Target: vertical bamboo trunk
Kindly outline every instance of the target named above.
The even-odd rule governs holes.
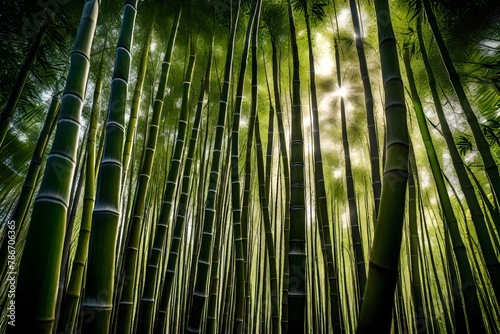
[[[210,276],[211,256],[213,236],[213,226],[216,214],[215,207],[215,200],[220,178],[220,159],[225,126],[232,69],[233,57],[236,33],[240,11],[241,0],[238,0],[237,5],[234,22],[232,22],[227,51],[226,65],[224,75],[224,79],[220,101],[220,105],[216,130],[216,134],[214,148],[212,153],[213,159],[210,174],[210,179],[208,193],[205,205],[203,228],[203,233],[201,243],[201,248],[196,267],[197,272],[188,325],[187,330],[188,333],[200,333],[202,329],[203,318],[205,313],[208,294],[208,277]]]
[[[124,4],[122,25],[120,29],[116,50],[116,59],[111,88],[103,153],[97,185],[96,201],[92,217],[92,228],[90,234],[85,294],[82,305],[83,316],[94,315],[89,321],[83,321],[82,333],[107,333],[110,327],[115,278],[115,256],[119,222],[121,213],[120,206],[120,199],[122,179],[122,159],[124,139],[124,120],[130,70],[132,44],[138,0],[125,0]]]
[[[452,237],[456,234],[458,239],[452,239],[455,253],[459,252],[463,252],[463,261],[468,261],[465,248],[461,240],[459,244],[456,243],[460,237],[457,223],[446,188],[444,179],[425,118],[422,105],[418,94],[410,63],[409,49],[405,48],[403,56],[409,84],[415,111],[433,175],[436,183],[440,200],[442,204],[446,223],[450,226],[450,230]],[[458,174],[460,182],[464,190],[468,194],[466,198],[477,233],[487,268],[491,278],[496,295],[500,286],[500,268],[496,259],[491,242],[482,211],[470,180],[462,163],[457,169],[464,174]],[[468,317],[479,316],[476,312],[475,307],[479,308],[479,301],[472,298],[473,305],[466,299],[466,308],[468,313]],[[474,284],[472,276],[470,281],[462,276],[463,272],[461,272],[461,277],[464,284]],[[475,326],[474,321],[482,322],[482,318],[475,318],[470,324]],[[458,266],[466,266],[466,264],[458,260]],[[463,249],[457,248],[460,243],[464,247]],[[456,254],[457,258],[462,257]]]
[[[330,313],[332,317],[332,321],[333,331],[340,331],[341,325],[339,293],[338,283],[333,251],[330,239],[330,223],[328,215],[328,201],[325,186],[325,178],[323,170],[323,162],[319,129],[319,122],[317,94],[314,59],[312,39],[312,34],[310,24],[310,16],[307,4],[304,5],[304,15],[306,26],[308,45],[309,75],[310,84],[312,131],[314,175],[316,202],[318,217],[320,237],[324,257],[327,262],[327,268],[325,275],[329,283],[330,305]]]
[[[210,284],[210,298],[207,310],[207,324],[205,330],[207,334],[211,334],[218,333],[218,318],[217,314],[218,304],[218,296],[220,289],[219,283],[220,257],[220,245],[222,237],[222,222],[226,220],[230,215],[228,210],[230,209],[228,196],[229,192],[230,178],[229,167],[231,155],[230,154],[231,147],[229,144],[226,148],[224,165],[221,170],[223,171],[221,179],[221,190],[218,195],[217,203],[217,211],[222,213],[217,218],[215,229],[215,241],[212,249],[213,254]]]
[[[47,30],[50,24],[50,20],[52,15],[51,13],[40,28],[22,64],[9,96],[0,114],[0,148],[1,148],[10,126],[17,106],[20,100],[22,93],[30,72],[31,68],[35,62],[37,53],[40,49],[43,40],[46,35]]]
[[[419,238],[417,224],[417,216],[416,193],[414,177],[416,176],[415,163],[415,158],[412,150],[410,150],[409,178],[408,185],[408,193],[409,199],[408,210],[410,239],[410,255],[411,259],[410,263],[411,267],[411,289],[415,315],[416,329],[419,333],[426,334],[427,332],[427,319],[423,301],[423,293],[420,274],[420,267],[419,262],[421,255],[419,252]]]
[[[342,140],[344,152],[346,185],[349,211],[349,215],[352,238],[355,261],[356,261],[356,281],[358,286],[357,293],[358,305],[361,305],[363,300],[363,295],[366,284],[366,267],[365,263],[363,245],[361,237],[361,232],[359,224],[358,210],[357,206],[355,189],[350,157],[350,151],[348,139],[346,119],[344,98],[340,95],[340,110],[341,118]],[[337,80],[339,89],[342,89],[340,55],[338,45],[340,38],[337,28],[337,38],[334,39],[335,59],[337,74]]]
[[[252,104],[249,117],[248,132],[246,143],[245,161],[244,168],[243,196],[241,206],[241,225],[243,250],[246,259],[252,259],[252,244],[247,241],[252,238],[251,231],[253,230],[249,228],[249,222],[252,218],[252,203],[251,199],[252,185],[252,151],[253,147],[256,110]],[[252,314],[251,305],[251,291],[250,282],[247,278],[245,282],[245,293],[246,291],[245,302],[248,313]],[[247,276],[251,274],[251,265],[247,260],[246,265]],[[237,315],[239,305],[236,305],[235,311],[235,315]],[[238,279],[236,277],[235,280],[236,284],[239,284]],[[252,319],[249,324],[253,324]],[[250,330],[251,326],[247,329]]]
[[[378,37],[385,96],[385,115],[387,126],[387,133],[386,148],[387,152],[382,184],[381,202],[371,251],[369,272],[357,329],[357,333],[366,333],[375,331],[386,332],[390,331],[394,291],[398,277],[398,266],[401,244],[404,217],[406,193],[406,187],[408,175],[408,153],[409,149],[404,92],[398,61],[397,47],[392,25],[389,8],[389,2],[385,0],[375,0],[375,9],[377,16]]]
[[[422,34],[420,20],[417,27],[418,36],[421,47],[421,52],[424,63],[436,110],[440,123],[442,132],[444,136],[460,185],[470,211],[472,219],[474,223],[487,269],[488,269],[497,301],[500,301],[500,267],[491,242],[490,234],[486,225],[485,217],[474,189],[474,187],[468,175],[462,159],[457,149],[449,126],[444,113],[436,87],[436,83],[426,51]],[[497,213],[493,213],[496,220],[498,220]]]
[[[80,119],[89,70],[91,49],[99,8],[99,1],[89,0],[84,3],[83,10],[73,49],[70,55],[70,67],[64,92],[62,98],[60,115],[54,141],[47,162],[43,180],[34,205],[31,222],[27,237],[23,255],[24,261],[21,262],[16,296],[17,326],[9,326],[8,331],[20,333],[51,333],[54,325],[58,284],[64,239],[67,220],[67,209],[69,202],[71,186],[75,171],[75,161],[78,149]],[[51,220],[51,224],[46,224],[47,220]]]
[[[291,140],[290,178],[291,184],[290,213],[290,229],[289,250],[288,257],[291,270],[289,274],[290,285],[288,292],[288,328],[292,328],[295,332],[300,333],[305,332],[306,319],[305,317],[306,297],[306,263],[305,240],[306,219],[305,200],[305,175],[304,152],[304,143],[302,125],[302,114],[300,80],[300,66],[295,24],[291,2],[288,0],[288,11],[293,62],[293,70]]]
[[[153,324],[153,315],[154,299],[156,295],[156,284],[157,275],[160,264],[160,253],[162,252],[166,239],[168,218],[170,213],[172,199],[171,195],[168,201],[164,197],[152,245],[151,253],[146,271],[145,282],[144,284],[145,288],[141,301],[140,311],[138,325],[140,330],[146,333],[152,332]],[[162,64],[162,70],[160,80],[156,94],[153,109],[153,120],[151,121],[150,140],[149,148],[150,152],[148,159],[153,159],[152,153],[156,144],[159,123],[163,107],[163,101],[170,68],[172,55],[182,11],[182,6],[179,6],[173,19],[171,32]],[[175,187],[175,183],[167,182],[167,190],[173,194]],[[151,131],[155,131],[154,137]],[[141,210],[137,213],[142,215]],[[131,292],[128,290],[129,297]],[[151,165],[148,167],[150,171]],[[139,219],[135,218],[136,222]],[[173,185],[174,189],[171,189]]]
[[[152,119],[150,123],[146,148],[143,154],[142,166],[137,187],[130,225],[130,231],[126,248],[124,265],[125,273],[125,278],[128,282],[124,286],[120,301],[118,317],[118,333],[129,333],[131,329],[131,323],[133,318],[134,300],[134,290],[137,283],[136,278],[136,269],[138,258],[138,245],[143,223],[147,222],[143,217],[145,208],[146,200],[157,144],[160,121],[162,117],[164,95],[169,74],[170,64],[178,28],[180,13],[180,8],[178,14],[174,20],[174,24],[170,39],[168,44],[164,62],[168,64],[162,73],[154,103]],[[196,41],[192,41],[191,54],[189,58],[184,81],[178,132],[177,142],[184,144],[185,131],[187,124],[187,112],[192,75],[194,68],[196,56]],[[181,162],[181,155],[183,147],[176,147],[177,151],[172,158],[172,167],[178,170]],[[161,220],[162,224],[168,221]]]
[[[62,313],[60,319],[60,324],[65,332],[73,332],[76,322],[80,301],[81,291],[88,251],[88,245],[90,233],[92,212],[94,207],[95,185],[96,172],[94,167],[96,162],[96,144],[95,146],[100,108],[100,98],[102,86],[102,72],[103,58],[101,58],[101,69],[98,76],[94,93],[88,132],[87,137],[87,156],[85,162],[85,172],[80,176],[82,179],[84,173],[85,184],[84,200],[77,247],[69,279],[68,287],[63,297],[62,306]]]
[[[488,143],[482,131],[478,120],[467,97],[459,75],[456,70],[448,50],[442,36],[435,16],[432,10],[429,0],[421,0],[430,26],[437,44],[444,65],[449,76],[450,82],[454,89],[462,109],[471,128],[479,152],[483,160],[485,171],[489,179],[491,188],[497,201],[500,199],[500,178],[499,169],[493,157]]]
[[[264,163],[262,144],[260,132],[260,127],[258,113],[256,117],[255,136],[256,140],[257,162],[259,185],[259,196],[265,231],[265,245],[268,257],[269,257],[269,268],[271,292],[272,333],[278,333],[280,329],[279,309],[277,272],[275,248],[275,243],[273,238],[272,231],[266,187]],[[254,43],[252,46],[253,61],[252,66],[252,103],[257,104],[257,73],[256,56],[257,48]],[[253,39],[257,39],[255,35]]]
[[[367,120],[369,141],[370,160],[371,166],[372,186],[375,208],[375,219],[377,216],[380,203],[381,188],[379,151],[379,146],[375,119],[374,114],[374,107],[372,91],[367,63],[364,48],[363,37],[360,22],[361,16],[357,9],[356,0],[349,0],[352,19],[355,35],[355,42],[359,63],[360,72],[363,85]]]
[[[38,138],[22,188],[17,202],[9,221],[15,221],[15,239],[23,228],[26,215],[32,199],[34,191],[38,182],[43,160],[50,137],[56,125],[61,101],[59,96],[53,95],[50,106],[39,137]],[[0,281],[4,281],[7,271],[7,267],[9,255],[9,247],[8,243],[9,237],[4,237],[1,243],[0,258]]]
[[[231,197],[232,203],[233,237],[235,245],[236,255],[236,300],[245,301],[247,287],[249,287],[246,267],[248,262],[247,243],[244,241],[247,239],[248,227],[242,224],[242,210],[240,188],[239,157],[239,129],[246,70],[251,39],[254,25],[258,26],[259,22],[259,10],[261,1],[254,0],[252,4],[252,8],[247,27],[244,45],[242,55],[239,76],[236,91],[236,98],[231,135],[231,180],[232,188]],[[235,316],[235,331],[241,333],[244,327],[240,325],[245,323],[245,302],[236,303]]]
[[[271,195],[272,187],[272,178],[271,180],[273,164],[272,158],[273,156],[274,132],[274,116],[275,112],[272,100],[271,92],[269,82],[269,78],[267,72],[267,66],[265,62],[265,57],[263,53],[263,64],[266,82],[266,88],[267,86],[269,104],[268,117],[267,145],[266,148],[265,171],[266,196],[271,204],[272,202],[272,193]]]
[[[282,295],[281,300],[282,305],[281,310],[281,328],[282,332],[286,333],[288,329],[288,303],[289,265],[288,256],[289,242],[290,220],[290,175],[288,153],[284,127],[283,116],[280,87],[280,66],[278,58],[277,42],[274,35],[271,32],[272,59],[273,87],[275,101],[276,115],[278,126],[281,159],[283,171],[283,186],[285,190],[285,198],[284,219],[283,230],[284,234],[283,241],[284,249],[283,254],[285,254],[283,261]],[[328,247],[329,234],[327,239],[324,241]]]
[[[182,235],[187,214],[187,210],[188,196],[194,154],[200,127],[202,108],[203,110],[205,96],[209,94],[210,75],[212,60],[212,46],[211,46],[205,77],[201,87],[187,155],[180,187],[181,191],[178,210],[175,217],[175,223],[173,227],[173,234],[166,268],[165,280],[159,306],[158,323],[155,327],[159,332],[163,327],[167,316],[166,312],[171,293],[170,291],[175,273],[178,265],[177,256],[181,245]],[[145,288],[142,298],[140,316],[140,328],[142,332],[147,332],[151,330],[154,320],[154,303],[156,296],[156,290],[157,286],[156,281],[159,263],[161,256],[162,247],[166,240],[166,228],[163,235],[155,234],[155,241],[149,261],[146,277]],[[162,213],[167,209],[166,204],[170,207],[173,200],[175,185],[180,169],[179,163],[181,154],[184,148],[184,142],[179,139],[176,143],[174,155],[175,157],[169,170],[168,180],[163,201],[165,207],[162,207]],[[184,121],[187,120],[180,116],[179,123],[179,129],[185,128]]]
[[[470,167],[465,164],[464,165],[473,181],[479,192],[480,193],[483,204],[488,210],[484,209],[484,213],[489,212],[491,217],[491,220],[488,219],[488,215],[485,213],[485,217],[488,222],[488,225],[490,228],[492,238],[495,245],[495,249],[500,249],[500,241],[496,235],[494,231],[495,230],[500,234],[500,212],[494,207],[487,194],[484,188],[479,181],[476,176],[472,171]]]
[[[140,109],[142,96],[142,92],[146,75],[148,63],[148,57],[154,29],[155,18],[154,16],[149,25],[147,36],[142,48],[139,67],[137,77],[137,79],[131,104],[129,120],[127,127],[126,139],[125,140],[123,156],[123,183],[125,181],[128,170],[132,152],[133,141],[136,131],[138,117],[138,113]]]

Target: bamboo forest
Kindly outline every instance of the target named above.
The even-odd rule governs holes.
[[[500,0],[15,0],[0,3],[0,333],[43,334],[214,333],[396,333],[500,333]]]

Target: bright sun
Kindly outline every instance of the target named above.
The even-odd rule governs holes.
[[[348,87],[344,86],[342,87],[337,89],[334,94],[335,94],[335,96],[346,98],[349,92],[349,91]]]

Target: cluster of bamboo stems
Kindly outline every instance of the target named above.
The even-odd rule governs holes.
[[[201,32],[192,18],[197,5],[187,0],[171,8],[174,15],[148,119],[142,120],[141,107],[157,17],[150,18],[138,55],[133,54],[135,22],[142,5],[138,0],[125,0],[119,32],[106,119],[99,136],[100,101],[106,78],[104,52],[98,62],[89,120],[81,121],[91,63],[91,51],[96,34],[100,0],[86,0],[70,59],[66,86],[61,97],[54,94],[20,196],[8,215],[17,224],[18,248],[22,250],[16,293],[16,327],[8,326],[7,332],[28,333],[220,333],[326,333],[455,332],[485,333],[498,331],[500,286],[499,241],[500,216],[497,199],[500,194],[500,178],[497,164],[449,54],[429,0],[416,1],[415,40],[396,42],[388,0],[374,0],[384,101],[384,147],[381,159],[372,85],[365,49],[359,3],[349,0],[365,105],[371,175],[360,195],[352,160],[345,96],[338,97],[344,165],[345,207],[329,189],[323,161],[320,131],[319,90],[316,83],[313,22],[331,16],[337,89],[343,88],[341,41],[336,2],[332,2],[333,14],[327,14],[327,2],[298,0],[282,2],[252,0],[248,10],[243,8],[242,0],[231,0],[228,9],[229,31],[223,75],[218,74],[215,19],[211,31]],[[484,186],[459,153],[443,107],[426,46],[423,25],[427,21],[460,106],[468,122],[488,178]],[[435,112],[460,186],[460,195],[448,180],[440,164],[412,68],[412,59],[417,52],[422,60]],[[422,189],[407,121],[415,117],[422,140],[441,209],[434,210]],[[172,79],[170,69],[184,68],[178,111],[166,140],[164,133]],[[1,114],[0,141],[1,146],[23,88],[16,87]],[[308,88],[304,84],[296,18],[302,14],[307,38]],[[265,52],[259,51],[263,30],[271,49],[271,75],[267,73]],[[132,100],[127,103],[133,56],[139,58]],[[8,249],[5,237],[0,248],[2,279],[7,273]],[[42,27],[25,62],[32,63],[46,27]],[[244,103],[247,65],[251,65],[249,104]],[[289,56],[290,83],[282,81],[282,62]],[[176,53],[183,24],[185,61]],[[304,131],[304,110],[310,111],[311,131]],[[241,55],[237,77],[233,72],[236,54]],[[408,109],[405,97],[405,81],[412,106]],[[53,131],[55,135],[47,158],[43,161]],[[262,120],[264,104],[268,106],[268,120]],[[214,71],[220,84],[214,96]],[[303,106],[304,90],[309,94],[308,107]],[[26,71],[22,68],[18,82],[26,81]],[[87,124],[84,140],[80,138],[82,123]],[[450,188],[456,198],[464,198],[464,203],[454,203]],[[136,142],[140,134],[144,140],[142,149]],[[200,83],[195,97],[192,83]],[[283,85],[290,89],[289,95],[282,93]],[[279,44],[289,40],[289,50]],[[267,122],[267,138],[261,132]],[[147,124],[139,135],[139,124]],[[208,50],[200,52],[201,42]]]

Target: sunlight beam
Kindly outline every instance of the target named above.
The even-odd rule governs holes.
[[[347,86],[343,86],[343,87],[338,88],[334,93],[335,96],[340,97],[346,98],[349,94],[349,88]]]

